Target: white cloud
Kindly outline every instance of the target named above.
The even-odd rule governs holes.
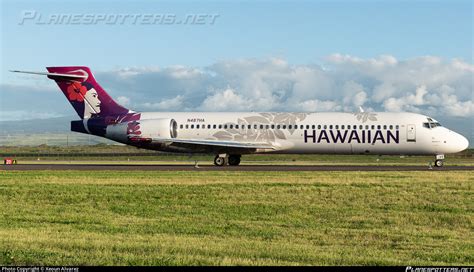
[[[22,110],[14,110],[12,111],[0,111],[0,121],[17,121],[21,120],[40,119],[46,119],[60,117],[64,116],[64,115],[53,112],[42,112]]]
[[[175,97],[170,99],[162,99],[160,102],[156,103],[148,103],[148,102],[143,104],[144,107],[151,110],[161,110],[163,111],[168,110],[179,111],[183,105],[183,96],[179,95]]]
[[[183,111],[187,110],[212,111],[356,111],[359,106],[377,111],[414,111],[436,116],[462,116],[470,118],[474,117],[473,102],[473,91],[474,65],[458,59],[447,60],[434,56],[423,56],[399,61],[394,56],[384,55],[373,58],[362,58],[349,55],[334,54],[327,57],[323,65],[293,65],[280,58],[258,59],[243,59],[220,61],[206,67],[191,67],[180,65],[168,67],[132,67],[95,73],[98,80],[122,104],[135,110]],[[8,90],[8,98],[2,97],[3,101],[18,101],[25,98],[28,88],[23,86],[17,90],[12,86],[4,85]],[[35,98],[43,96],[56,100],[57,93],[39,94]],[[29,108],[31,103],[22,103]],[[50,82],[52,87],[56,88],[55,84]],[[60,107],[65,107],[66,101]],[[7,104],[1,107],[11,107]],[[45,101],[42,105],[48,105]]]
[[[252,107],[251,102],[248,101],[235,93],[233,89],[228,88],[218,92],[212,95],[207,97],[202,103],[199,109],[205,111],[243,111],[248,110]]]
[[[129,98],[125,96],[119,96],[118,98],[117,96],[117,101],[120,105],[124,106],[128,106],[130,103],[130,98]]]
[[[318,111],[336,111],[341,110],[341,107],[337,102],[333,101],[325,100],[327,101],[313,100],[307,100],[299,103],[297,108],[301,111],[313,111],[311,112]]]

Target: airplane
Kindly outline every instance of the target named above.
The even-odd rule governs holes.
[[[465,137],[443,126],[433,118],[418,113],[400,112],[365,112],[361,107],[359,112],[219,112],[136,112],[119,105],[97,82],[89,68],[82,66],[69,66],[65,67],[46,67],[48,72],[10,71],[21,73],[44,75],[56,82],[79,116],[81,120],[71,121],[71,131],[99,136],[121,143],[146,149],[169,152],[192,153],[207,153],[215,155],[214,162],[215,166],[238,166],[242,155],[260,153],[291,154],[365,154],[388,155],[435,155],[434,165],[442,168],[446,154],[456,153],[468,149],[469,143]]]

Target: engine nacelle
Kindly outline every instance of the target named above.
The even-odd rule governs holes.
[[[107,126],[106,133],[106,137],[118,141],[126,143],[132,141],[151,141],[152,138],[157,138],[168,139],[177,137],[177,122],[173,119],[164,119],[152,119],[132,121]]]

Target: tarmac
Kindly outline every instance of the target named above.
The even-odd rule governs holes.
[[[20,171],[43,170],[58,170],[103,171],[105,170],[110,171],[316,171],[406,171],[474,171],[474,166],[454,166],[430,167],[427,165],[413,166],[383,165],[385,166],[369,165],[251,165],[229,166],[221,166],[223,167],[209,165],[197,166],[190,164],[183,164],[179,165],[173,164],[148,165],[126,164],[19,164],[15,165],[0,165],[0,171]]]

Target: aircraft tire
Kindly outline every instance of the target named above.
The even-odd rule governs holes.
[[[214,160],[214,164],[217,166],[224,166],[226,163],[226,161],[224,157],[216,156]]]
[[[235,166],[239,165],[241,160],[241,156],[239,155],[230,155],[229,158],[229,165],[234,166]]]

